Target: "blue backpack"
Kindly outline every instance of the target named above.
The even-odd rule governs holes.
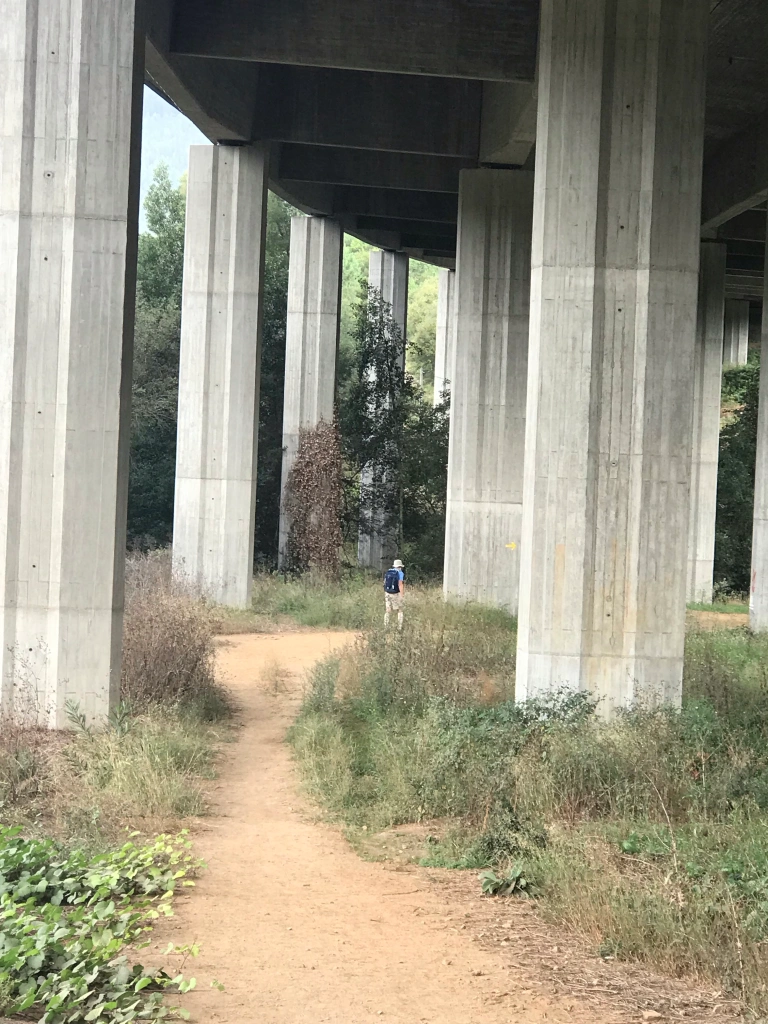
[[[387,594],[400,594],[400,570],[391,567],[386,573],[384,579],[384,589]]]

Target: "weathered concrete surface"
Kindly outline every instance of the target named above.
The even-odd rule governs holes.
[[[176,52],[282,64],[308,65],[492,80],[532,80],[535,72],[536,6],[529,0],[508,0],[502,6],[492,0],[474,0],[470,5],[448,0],[412,0],[406,11],[397,0],[358,0],[352,5],[339,0],[315,0],[310,6],[301,0],[261,3],[257,12],[240,0],[186,0],[176,20],[172,46]]]
[[[235,607],[249,606],[252,583],[259,393],[262,288],[266,215],[267,154],[264,147],[194,146],[190,152],[183,294],[176,485],[173,552],[174,571],[193,581],[218,603]]]
[[[450,384],[453,379],[454,369],[456,335],[455,284],[455,271],[444,269],[439,272],[434,380],[434,406],[441,403],[446,387],[450,388]]]
[[[576,0],[543,0],[540,38],[538,123],[517,687],[520,700],[565,687],[603,697],[605,711],[641,700],[677,702],[681,699],[688,544],[694,349],[698,284],[707,0],[643,0],[586,5]]]
[[[381,503],[377,498],[373,472],[365,471],[362,475],[361,486],[364,496],[361,505],[361,523],[358,542],[358,563],[361,567],[382,571],[388,567],[397,553],[397,542],[392,530],[388,528],[381,511]],[[404,253],[373,250],[369,258],[369,287],[374,288],[380,293],[384,302],[389,303],[394,321],[399,327],[403,340],[407,334],[409,259]],[[379,485],[386,490],[386,480]],[[403,371],[405,353],[403,348]]]
[[[746,365],[748,357],[750,306],[749,301],[729,298],[725,302],[725,315],[723,361],[726,366],[741,366]]]
[[[281,565],[285,563],[290,520],[284,507],[285,488],[298,448],[300,430],[313,428],[323,421],[332,422],[335,410],[336,370],[340,323],[341,271],[343,234],[339,223],[329,218],[293,217],[291,225],[287,314],[283,435],[282,491],[280,523],[279,556]]]
[[[456,289],[456,344],[451,409],[444,581],[445,597],[476,601],[518,612],[530,296],[531,241],[533,214],[533,172],[505,170],[462,171],[461,181]]]
[[[4,96],[0,109],[0,611],[0,713],[65,728],[67,701],[75,702],[91,721],[104,718],[119,697],[137,218],[143,46],[135,46],[135,0],[87,0],[75,5],[51,5],[40,0],[0,1],[0,80]]]
[[[691,602],[712,602],[715,540],[723,352],[724,305],[727,247],[724,243],[711,241],[702,243],[694,371],[694,402],[687,600]]]
[[[765,298],[763,308],[761,358],[755,477],[750,602],[750,625],[753,630],[761,632],[768,631],[768,274],[765,280]]]

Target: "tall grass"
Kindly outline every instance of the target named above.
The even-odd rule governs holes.
[[[121,705],[101,727],[88,727],[74,709],[71,732],[55,734],[0,720],[0,823],[24,823],[71,840],[110,841],[128,826],[149,832],[171,829],[181,818],[206,812],[203,781],[214,774],[217,748],[227,735],[228,723],[234,710],[233,700],[214,674],[215,637],[219,621],[210,607],[183,584],[171,580],[169,560],[163,553],[128,560],[124,653],[121,681]]]
[[[508,868],[520,860],[536,883],[543,911],[585,934],[604,952],[649,961],[671,972],[713,980],[759,1008],[768,1009],[768,687],[768,640],[740,631],[693,633],[687,640],[683,711],[635,709],[607,724],[584,695],[561,694],[519,706],[513,702],[513,630],[478,616],[464,625],[460,614],[448,624],[428,606],[401,641],[371,631],[355,650],[318,666],[291,737],[309,790],[335,815],[350,826],[376,830],[405,822],[430,821],[442,841],[425,849],[426,862],[452,866]]]

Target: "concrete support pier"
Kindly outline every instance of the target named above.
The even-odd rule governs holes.
[[[369,258],[369,286],[378,290],[383,300],[391,306],[393,318],[405,340],[407,331],[409,261],[407,254],[383,250],[373,250]],[[360,529],[358,544],[358,563],[361,567],[383,572],[390,564],[397,553],[397,540],[384,521],[375,494],[373,500],[364,504],[361,511],[364,522]],[[365,473],[360,485],[369,492],[372,486],[370,473]],[[405,363],[405,353],[403,348],[403,371]]]
[[[712,602],[713,586],[722,377],[725,288],[727,245],[723,243],[708,241],[701,243],[701,265],[699,283],[699,298],[694,365],[694,402],[687,600],[691,602]]]
[[[3,102],[0,108],[0,580],[0,715],[56,728],[67,727],[67,702],[77,705],[90,721],[102,721],[119,699],[124,567],[144,39],[135,21],[135,0],[83,0],[76,4],[48,4],[38,0],[14,0],[3,5],[0,62]]]
[[[764,279],[764,293],[759,394],[753,523],[750,600],[750,627],[757,632],[768,632],[768,273]],[[766,267],[768,267],[768,249],[766,255]]]
[[[750,307],[749,300],[727,299],[725,303],[725,328],[723,361],[725,366],[741,366],[746,365],[748,358]]]
[[[452,389],[444,579],[445,597],[476,601],[518,612],[528,349],[534,176],[530,171],[484,169],[461,171],[456,282],[456,320],[455,384]]]
[[[248,607],[252,585],[259,392],[261,313],[267,186],[267,155],[264,147],[193,146],[190,151],[183,293],[173,557],[174,571],[189,578],[217,603],[234,607]]]
[[[328,217],[292,217],[290,249],[286,342],[282,483],[283,494],[296,456],[300,430],[316,427],[322,421],[331,422],[334,418],[341,287],[341,268],[343,233],[338,222]],[[285,564],[290,522],[281,503],[279,550],[280,566]]]
[[[451,385],[453,380],[456,336],[455,305],[455,270],[441,269],[439,273],[434,380],[434,406],[440,405],[446,387]]]
[[[612,0],[586,5],[580,0],[543,0],[541,10],[531,312],[517,680],[518,700],[562,689],[588,691],[602,699],[603,713],[639,701],[680,703],[682,686],[693,408],[693,377],[698,286],[708,0]]]

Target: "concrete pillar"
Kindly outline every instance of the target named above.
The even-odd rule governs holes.
[[[746,365],[748,357],[750,306],[749,300],[725,299],[725,325],[723,362],[727,366],[741,366]]]
[[[104,718],[119,700],[131,381],[144,37],[135,21],[135,0],[83,0],[76,4],[13,0],[1,5],[0,51],[0,315],[0,715],[57,728],[67,727],[67,702],[73,702],[92,722]]]
[[[369,257],[369,286],[378,290],[381,294],[383,301],[390,304],[394,320],[399,325],[403,339],[407,334],[408,290],[409,272],[409,259],[407,254],[383,250],[373,250]]]
[[[753,523],[750,600],[750,627],[757,632],[768,632],[768,272],[764,280],[764,291],[759,394]],[[768,269],[768,249],[765,268]]]
[[[364,497],[361,503],[361,524],[358,543],[358,565],[381,572],[390,565],[397,552],[397,539],[382,513],[382,502],[377,498],[370,470],[362,473],[361,488]],[[369,286],[378,290],[383,300],[391,306],[393,319],[399,327],[403,340],[407,332],[409,258],[405,254],[388,251],[372,250],[369,259]],[[405,351],[403,346],[402,362],[404,371],[405,361]]]
[[[330,422],[334,419],[341,288],[342,231],[338,222],[328,218],[296,216],[292,218],[291,230],[287,315],[283,439],[282,494],[295,460],[300,430],[316,427],[321,421]],[[281,506],[279,552],[280,564],[284,565],[290,524],[285,510]]]
[[[455,305],[455,270],[441,269],[439,273],[436,331],[436,343],[434,381],[434,406],[440,405],[446,387],[451,385],[453,380],[456,336]]]
[[[190,150],[183,291],[173,558],[174,571],[189,578],[215,602],[234,607],[248,607],[252,588],[261,326],[261,292],[263,276],[268,163],[265,147],[194,146]]]
[[[701,262],[694,367],[694,403],[687,600],[691,602],[712,602],[719,447],[726,263],[727,247],[724,243],[707,241],[701,244]]]
[[[517,685],[518,699],[559,690],[588,691],[603,699],[604,712],[639,701],[681,701],[688,543],[694,357],[697,301],[708,0],[608,0],[586,5],[580,0],[543,0],[541,9],[538,118]]]
[[[531,241],[533,210],[533,172],[483,169],[461,172],[460,185],[456,287],[456,329],[455,383],[452,389],[444,579],[445,597],[472,600],[518,612],[530,296]]]

